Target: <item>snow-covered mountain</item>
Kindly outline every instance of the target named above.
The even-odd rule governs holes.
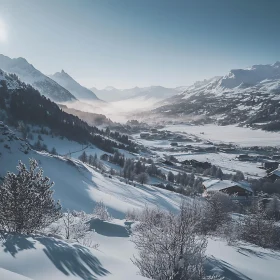
[[[12,92],[13,90],[20,89],[24,87],[24,84],[16,77],[12,74],[9,74],[4,71],[0,69],[0,88],[3,87],[8,87],[6,88]]]
[[[110,86],[100,90],[95,88],[91,88],[92,91],[95,92],[98,97],[103,100],[110,102],[118,101],[128,99],[134,99],[141,98],[146,100],[151,99],[159,101],[173,96],[181,92],[186,88],[184,87],[171,88],[167,88],[160,86],[154,86],[139,88],[141,87],[136,87],[129,89],[117,89],[113,87]]]
[[[82,100],[98,100],[97,96],[94,93],[94,92],[82,86],[77,82],[68,74],[63,70],[61,72],[57,72],[54,74],[49,76],[50,78],[66,89],[74,95],[77,99]]]
[[[9,73],[13,73],[17,75],[23,82],[30,84],[35,88],[40,91],[41,94],[44,95],[54,101],[59,102],[64,102],[74,100],[76,99],[69,91],[50,78],[45,75],[38,70],[31,64],[28,63],[26,59],[22,58],[16,58],[12,59],[4,55],[0,54],[0,69],[1,69]]]
[[[246,69],[239,69],[231,70],[227,75],[220,77],[215,77],[211,79],[198,82],[189,87],[182,93],[165,100],[159,106],[153,113],[159,113],[163,116],[174,117],[199,116],[205,121],[210,122],[217,121],[223,124],[228,124],[239,123],[248,124],[253,126],[261,123],[265,128],[273,130],[275,126],[279,127],[280,109],[279,103],[280,99],[280,62],[268,65],[255,65]]]

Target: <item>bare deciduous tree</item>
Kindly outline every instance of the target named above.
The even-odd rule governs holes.
[[[196,280],[203,279],[204,275],[203,264],[204,258],[204,254],[207,242],[205,237],[196,234],[196,228],[197,220],[200,219],[200,213],[196,207],[191,207],[185,203],[181,203],[180,213],[177,215],[157,209],[151,209],[147,208],[140,214],[140,223],[134,227],[133,240],[139,252],[139,257],[133,259],[133,263],[139,268],[141,275],[152,279],[169,280],[181,280],[185,279],[192,280]]]
[[[90,226],[87,220],[86,216],[87,215],[83,212],[70,211],[69,208],[64,214],[63,219],[65,238],[68,239],[73,239],[77,241],[85,237],[86,233],[90,230]]]
[[[112,219],[111,218],[111,217],[106,206],[105,205],[102,201],[101,201],[97,203],[93,211],[93,213],[95,217],[95,218],[99,218],[99,219],[107,221]]]

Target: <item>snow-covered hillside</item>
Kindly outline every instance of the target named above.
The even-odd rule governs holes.
[[[40,164],[45,171],[45,175],[50,177],[55,183],[55,198],[60,199],[64,209],[68,208],[73,210],[84,211],[87,213],[91,213],[96,202],[103,200],[109,209],[110,213],[116,218],[124,218],[125,214],[128,209],[141,208],[147,205],[162,205],[167,210],[177,211],[181,196],[175,193],[172,193],[166,190],[159,190],[155,187],[149,186],[143,186],[136,183],[134,187],[120,181],[117,177],[111,178],[101,174],[90,167],[73,158],[71,159],[59,156],[53,156],[47,153],[34,151],[30,149],[28,145],[5,126],[1,123],[0,130],[0,166],[1,164],[0,176],[3,177],[7,171],[15,171],[19,159],[28,164],[28,158],[35,158]],[[79,145],[74,142],[70,142],[67,146],[67,140],[55,140],[47,142],[50,146],[54,145],[59,153],[69,152],[70,149]],[[95,147],[87,150],[87,153],[98,154],[102,152]],[[81,152],[76,155],[77,158]]]
[[[11,92],[16,89],[20,89],[24,87],[24,85],[17,79],[16,79],[2,70],[0,68],[0,87],[3,87],[5,82],[8,89],[12,91]]]
[[[1,69],[9,73],[13,73],[17,75],[23,82],[30,84],[35,88],[40,91],[41,94],[44,95],[54,101],[63,102],[74,100],[76,99],[69,91],[61,86],[56,82],[39,71],[33,65],[28,63],[26,59],[22,58],[16,58],[12,59],[4,55],[0,54],[0,69]]]
[[[68,74],[63,70],[61,72],[57,72],[54,74],[49,76],[50,78],[66,89],[76,97],[77,99],[82,100],[98,100],[97,96],[94,93],[94,92],[82,86],[77,82]]]
[[[280,62],[269,65],[255,65],[246,69],[238,69],[232,70],[226,75],[222,77],[215,77],[211,79],[196,83],[188,88],[182,93],[163,101],[156,110],[152,113],[170,117],[173,116],[184,118],[185,117],[195,117],[200,116],[204,121],[211,122],[217,122],[224,124],[244,123],[253,126],[259,126],[269,130],[279,129],[278,123],[280,111],[279,112],[280,89]]]
[[[1,244],[0,251],[0,261],[1,265],[0,272],[0,279],[5,280],[93,280],[101,279],[116,280],[133,279],[137,280],[146,279],[138,274],[137,268],[130,260],[136,252],[127,232],[126,226],[123,221],[117,220],[113,220],[111,223],[101,222],[99,229],[93,235],[93,242],[99,245],[98,249],[89,248],[78,243],[71,243],[58,239],[41,235],[25,236],[11,236]]]
[[[145,205],[152,206],[157,206],[168,211],[177,212],[181,201],[181,195],[151,186],[138,184],[130,185],[120,181],[120,177],[102,174],[85,164],[74,158],[70,159],[62,156],[54,156],[44,152],[33,151],[25,141],[19,138],[16,133],[0,122],[0,178],[4,176],[7,171],[15,171],[18,160],[28,163],[28,158],[35,158],[43,168],[45,175],[50,177],[54,183],[54,199],[60,199],[64,210],[67,208],[78,211],[82,210],[91,214],[96,203],[100,201],[104,202],[114,219],[110,221],[91,222],[91,229],[95,230],[92,234],[92,242],[100,246],[96,249],[79,243],[67,242],[59,236],[49,236],[38,233],[30,236],[20,235],[11,235],[0,243],[0,272],[1,280],[51,280],[81,279],[86,280],[109,279],[113,280],[134,279],[145,279],[138,274],[137,267],[131,262],[131,258],[138,253],[132,242],[129,230],[130,222],[123,220],[127,209],[142,209]],[[240,280],[249,279],[256,280],[269,279],[274,280],[278,279],[279,253],[247,244],[237,244],[230,247],[225,241],[208,238],[206,270],[208,275],[218,274],[224,276],[226,280]],[[50,146],[55,146],[60,154],[75,150],[79,144],[68,140],[43,135],[45,142]],[[95,153],[99,155],[103,152],[95,147],[88,147],[87,154]],[[191,198],[186,199],[191,202]]]

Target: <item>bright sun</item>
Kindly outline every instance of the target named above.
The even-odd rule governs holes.
[[[5,24],[0,19],[0,42],[5,42],[7,39],[7,33]]]

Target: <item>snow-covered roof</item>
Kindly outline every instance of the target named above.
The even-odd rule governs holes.
[[[251,185],[246,182],[237,182],[229,180],[209,179],[211,180],[204,181],[203,184],[208,191],[218,191],[226,189],[232,187],[237,186],[247,191],[252,192],[253,192],[250,186]]]
[[[270,173],[272,175],[273,174],[280,177],[280,168],[279,168],[275,170]]]

